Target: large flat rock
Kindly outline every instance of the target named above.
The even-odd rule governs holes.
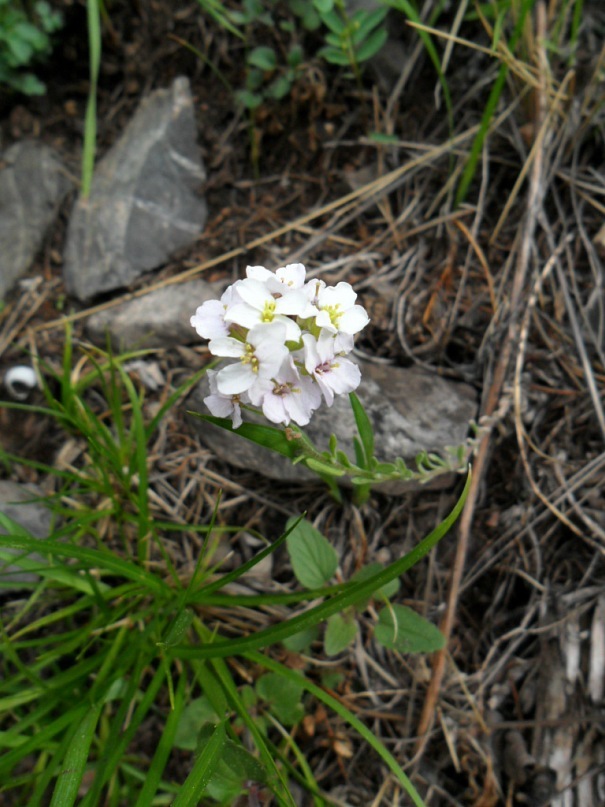
[[[470,421],[476,416],[478,403],[475,390],[467,384],[453,382],[417,368],[401,368],[358,361],[362,372],[362,381],[357,393],[374,426],[376,453],[379,460],[390,461],[402,456],[410,468],[415,469],[414,459],[422,450],[442,454],[445,447],[463,445],[467,439]],[[270,479],[288,482],[300,482],[318,478],[312,472],[244,439],[192,416],[192,422],[205,444],[221,459],[239,468],[255,471]],[[337,435],[339,447],[354,459],[353,438],[356,432],[355,422],[347,396],[339,396],[331,408],[324,407],[315,412],[306,432],[319,450],[327,449],[331,433]],[[208,414],[202,399],[209,393],[205,378],[187,400],[187,409]],[[383,492],[394,495],[417,489],[421,486],[415,482],[389,482],[379,486]],[[436,484],[451,485],[452,475],[436,478]]]
[[[70,219],[64,257],[64,278],[68,292],[85,301],[99,293],[125,287],[142,274],[163,265],[174,252],[192,244],[203,230],[207,216],[207,207],[199,189],[206,176],[197,142],[193,103],[188,80],[182,77],[176,79],[170,88],[156,91],[143,101],[121,137],[96,167],[90,197],[77,199]]]
[[[119,352],[139,349],[172,347],[200,341],[190,322],[190,317],[197,307],[207,300],[216,299],[221,295],[225,284],[208,283],[200,279],[179,284],[172,284],[137,298],[92,315],[87,322],[87,332],[92,341],[104,346],[108,334],[113,348]]]
[[[2,154],[2,168],[0,172],[0,297],[4,296],[18,279],[26,273],[41,246],[48,228],[54,219],[59,205],[72,186],[64,167],[55,153],[49,146],[33,141],[23,141],[12,146]]]

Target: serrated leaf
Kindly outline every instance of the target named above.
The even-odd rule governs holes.
[[[275,69],[277,64],[277,57],[274,50],[272,48],[265,46],[260,46],[255,48],[248,54],[247,61],[249,65],[256,67],[264,71],[271,71]]]
[[[375,639],[385,647],[407,653],[430,653],[441,649],[445,643],[445,638],[437,627],[408,607],[400,605],[393,605],[383,609],[379,615],[379,620],[375,628]]]
[[[309,589],[319,588],[327,583],[332,577],[338,565],[338,556],[335,550],[323,535],[304,518],[294,528],[285,540],[295,576],[302,585]],[[286,525],[288,529],[295,520],[291,518]]]
[[[335,614],[328,618],[324,641],[324,650],[327,656],[334,656],[340,653],[348,647],[354,640],[358,631],[358,624],[351,610],[343,613]]]

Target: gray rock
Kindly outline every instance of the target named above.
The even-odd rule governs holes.
[[[49,509],[42,503],[36,500],[43,496],[42,492],[33,485],[26,486],[10,481],[0,481],[0,511],[27,530],[34,537],[41,539],[49,538],[52,522],[52,515]],[[12,565],[5,559],[0,556],[0,587],[4,588],[34,582],[38,579],[38,575],[32,571],[23,571],[20,566]],[[18,549],[4,547],[0,542],[0,552],[17,555],[21,553]],[[41,560],[39,556],[33,555],[27,555],[28,560],[35,563]],[[0,536],[9,533],[0,525]]]
[[[207,300],[219,298],[223,290],[223,284],[212,284],[199,279],[181,284],[170,285],[96,314],[90,317],[87,324],[87,332],[92,341],[104,346],[108,333],[113,348],[118,351],[175,346],[201,341],[190,323],[190,317],[194,314],[197,307]]]
[[[378,458],[389,462],[403,456],[410,468],[415,469],[414,458],[421,450],[442,453],[445,447],[463,445],[468,435],[469,423],[477,414],[477,399],[475,391],[468,385],[451,381],[416,368],[407,369],[358,361],[362,372],[362,381],[357,393],[373,424]],[[317,478],[312,472],[244,439],[196,418],[191,420],[206,445],[220,458],[240,468],[255,471],[271,479],[289,482],[300,482]],[[331,408],[323,407],[316,412],[305,431],[320,451],[327,449],[330,435],[335,433],[340,447],[353,459],[353,436],[357,432],[348,396],[339,396]],[[207,414],[203,399],[208,394],[207,383],[204,379],[188,399],[187,409]],[[420,488],[417,482],[388,482],[379,487],[384,493],[395,495]],[[451,485],[452,475],[437,477],[432,486]]]
[[[1,156],[4,166],[0,172],[0,296],[4,296],[18,279],[27,272],[43,241],[46,232],[55,217],[59,204],[70,189],[71,183],[61,162],[50,147],[34,141],[25,141],[12,146]]]
[[[196,128],[192,98],[188,80],[182,77],[175,80],[170,88],[156,91],[143,101],[119,140],[97,166],[89,198],[78,198],[71,216],[65,250],[64,277],[68,292],[85,301],[96,294],[126,286],[143,273],[164,264],[175,251],[192,244],[202,231],[207,217],[207,205],[198,192],[205,173],[196,139]]]

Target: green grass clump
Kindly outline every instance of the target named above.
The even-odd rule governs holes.
[[[6,574],[0,584],[13,601],[2,608],[0,634],[0,798],[6,805],[129,805],[163,805],[232,804],[238,796],[259,788],[272,793],[277,804],[294,806],[289,784],[295,779],[324,804],[318,786],[292,731],[315,698],[328,705],[369,743],[418,805],[423,803],[395,759],[354,715],[305,673],[288,669],[266,650],[371,597],[425,555],[453,523],[461,505],[404,559],[348,583],[285,594],[234,594],[228,587],[286,541],[301,522],[299,518],[239,569],[222,574],[211,559],[216,539],[233,528],[216,525],[217,506],[199,526],[159,520],[152,512],[149,483],[151,439],[170,410],[204,371],[173,392],[151,419],[146,417],[145,397],[126,371],[123,358],[88,350],[75,369],[69,338],[61,371],[45,384],[46,405],[32,409],[53,421],[80,445],[79,459],[60,469],[32,462],[39,472],[54,476],[58,492],[47,501],[57,518],[51,536],[38,540],[17,523],[0,514],[0,559],[38,576],[37,582],[12,584]],[[196,534],[200,548],[193,570],[180,568],[170,539]],[[265,607],[282,608],[284,619],[259,630],[251,614],[266,614]],[[230,661],[237,656],[250,671],[251,684],[241,680]],[[295,616],[290,609],[319,599],[319,604]],[[236,627],[229,621],[235,607],[240,613]],[[8,466],[19,459],[5,454]]]

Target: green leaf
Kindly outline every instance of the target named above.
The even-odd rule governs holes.
[[[378,622],[375,628],[375,639],[385,647],[407,653],[430,653],[441,649],[445,643],[445,638],[437,627],[408,607],[400,605],[393,605],[383,609],[380,613]]]
[[[266,92],[269,97],[279,101],[288,95],[292,87],[292,83],[285,74],[277,77],[268,87]]]
[[[172,807],[196,807],[200,802],[201,796],[221,759],[220,755],[225,742],[225,724],[224,722],[209,731],[209,735],[201,745],[201,750],[192,769],[187,777],[176,798],[172,803]]]
[[[332,477],[340,477],[344,475],[345,471],[334,467],[313,458],[305,458],[305,463],[309,468],[319,474],[323,474]]]
[[[69,807],[75,803],[85,770],[89,750],[103,704],[97,704],[88,711],[78,726],[68,748],[52,798],[50,807]]]
[[[311,6],[307,6],[307,10],[302,16],[302,24],[305,29],[309,31],[314,31],[318,29],[321,25],[321,19],[317,12]]]
[[[355,56],[360,63],[369,59],[376,55],[383,47],[388,37],[388,31],[384,28],[380,28],[372,33],[355,51]]]
[[[373,597],[381,596],[388,599],[396,594],[400,586],[399,578],[395,578],[384,585],[371,594],[366,594],[357,601],[355,605],[360,611],[365,609]],[[379,562],[369,564],[358,571],[351,577],[351,582],[361,582],[369,579],[376,574],[381,571],[383,567]]]
[[[245,86],[245,90],[251,93],[255,93],[261,89],[265,82],[265,72],[255,67],[251,67],[246,74]]]
[[[233,428],[231,420],[189,411],[190,414],[225,430],[234,433],[270,450],[292,459],[296,457],[298,453],[297,440],[288,440],[285,431],[260,424],[243,423],[237,430]]]
[[[327,14],[333,10],[334,4],[334,0],[313,0],[313,5],[317,11],[321,14]]]
[[[193,647],[189,646],[179,646],[170,650],[168,657],[186,659],[197,659],[230,657],[268,646],[321,621],[355,603],[363,595],[370,594],[390,581],[402,575],[427,555],[430,551],[449,531],[459,516],[466,501],[472,480],[472,473],[470,467],[465,485],[456,503],[451,511],[438,526],[409,552],[369,580],[358,583],[348,583],[344,589],[320,604],[300,614],[244,637],[219,641],[206,640],[205,644]]]
[[[143,784],[134,807],[146,807],[154,803],[156,794],[173,747],[176,733],[184,705],[186,685],[186,673],[183,672],[180,677],[174,698],[174,704],[165,721],[162,733],[155,745],[155,751],[149,765]]]
[[[239,802],[239,798],[246,789],[246,782],[250,781],[263,783],[267,781],[267,772],[263,765],[239,744],[227,738],[223,747],[220,761],[206,789],[205,796],[216,801],[222,805],[231,805]]]
[[[249,65],[256,67],[264,71],[273,71],[277,65],[277,58],[275,52],[272,48],[265,46],[260,46],[255,48],[248,54],[247,61]]]
[[[170,647],[180,643],[183,639],[185,635],[192,623],[194,618],[193,612],[189,609],[185,608],[184,610],[180,611],[170,623],[166,637],[161,643],[163,646]]]
[[[310,645],[316,640],[319,634],[319,627],[315,625],[285,638],[282,643],[286,648],[288,650],[295,653],[306,652],[310,649]]]
[[[319,12],[323,23],[331,32],[337,35],[341,35],[345,29],[346,25],[343,19],[332,9],[326,12]]]
[[[320,687],[304,678],[304,688],[325,704],[351,726],[376,752],[403,786],[415,807],[425,807],[425,805],[409,779],[393,756],[372,731],[337,699]],[[247,654],[249,658],[259,665],[271,670],[278,671],[285,676],[293,677],[296,673],[265,655],[256,652]]]
[[[354,393],[350,393],[349,398],[355,419],[356,425],[363,448],[365,456],[365,468],[369,468],[371,459],[374,457],[374,433],[372,424],[366,412],[358,398]]]
[[[373,142],[379,144],[390,145],[394,145],[399,143],[399,139],[397,135],[391,135],[379,132],[372,132],[368,134],[368,139]]]
[[[354,640],[358,631],[358,624],[351,609],[341,613],[332,615],[327,621],[327,625],[324,640],[324,649],[327,656],[334,656],[340,653],[350,645]]]
[[[383,6],[371,12],[361,10],[355,14],[353,20],[358,26],[355,30],[352,38],[354,44],[360,44],[365,41],[372,31],[383,22],[388,12],[387,6]]]
[[[299,45],[293,45],[290,49],[287,55],[287,62],[290,67],[295,68],[299,66],[302,62],[304,57],[304,53],[302,47]]]
[[[203,726],[209,723],[216,724],[219,718],[206,696],[202,696],[191,701],[184,709],[180,716],[174,740],[174,747],[185,750],[194,751],[198,748],[200,731]]]
[[[253,110],[257,108],[262,104],[263,100],[262,96],[256,93],[249,92],[248,90],[239,90],[234,94],[237,102],[246,109]],[[210,418],[212,416],[206,416],[198,415],[201,417],[206,417]],[[195,412],[190,414],[196,414]]]
[[[304,518],[294,528],[286,539],[287,547],[295,576],[300,583],[307,588],[312,589],[320,588],[331,579],[338,565],[338,556],[335,550],[323,535]],[[294,519],[290,519],[287,524],[287,528],[293,523]]]
[[[271,711],[278,720],[286,726],[292,726],[299,722],[304,715],[304,708],[301,703],[301,697],[304,690],[304,686],[277,673],[267,673],[258,679],[255,687],[259,698],[267,703]]]

